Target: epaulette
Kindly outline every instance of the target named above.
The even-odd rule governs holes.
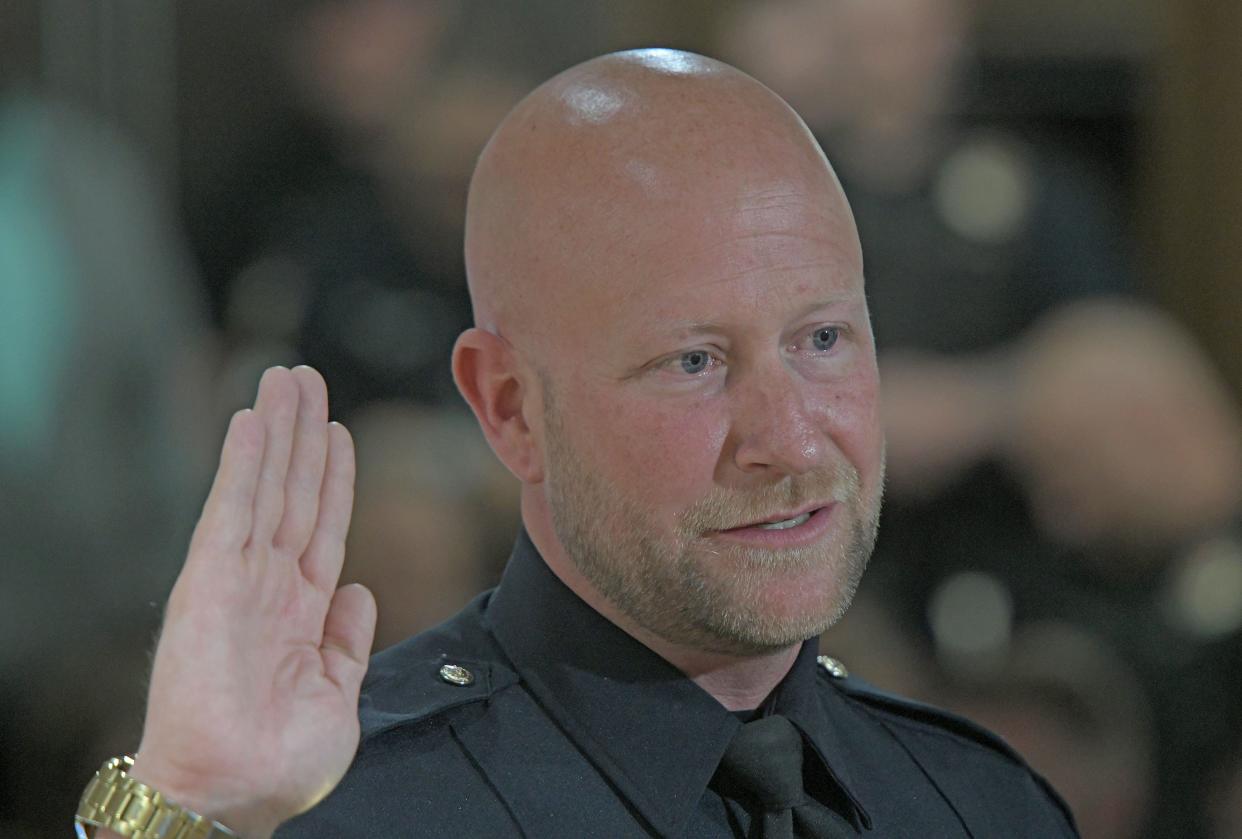
[[[497,692],[518,682],[518,676],[507,664],[501,651],[482,627],[479,616],[487,595],[482,595],[461,613],[447,622],[392,646],[372,657],[359,701],[361,736],[365,739],[399,726],[421,722],[454,708],[483,701]]]

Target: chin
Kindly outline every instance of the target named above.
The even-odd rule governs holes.
[[[729,591],[719,590],[712,609],[701,616],[703,635],[709,637],[712,651],[744,655],[756,655],[787,648],[819,635],[835,623],[844,612],[853,594],[853,587],[828,568],[822,574],[766,574],[763,580],[730,580]]]

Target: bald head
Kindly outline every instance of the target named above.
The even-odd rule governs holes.
[[[828,215],[848,221],[842,227],[846,250],[858,250],[852,222],[835,176],[802,121],[781,99],[751,77],[715,60],[679,51],[656,49],[609,54],[569,69],[535,90],[508,115],[484,150],[471,184],[466,225],[466,263],[477,325],[517,342],[540,344],[563,327],[562,319],[581,305],[606,305],[610,297],[644,293],[650,276],[635,276],[634,266],[658,254],[671,241],[700,236],[707,248],[714,231],[698,229],[714,212],[748,205],[756,212],[776,213],[792,191],[806,194]]]

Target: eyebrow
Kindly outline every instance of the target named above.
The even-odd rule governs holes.
[[[668,324],[666,334],[679,339],[705,333],[718,333],[727,331],[723,324],[713,321],[681,321]],[[855,296],[841,295],[811,303],[799,310],[792,319],[797,320],[817,311],[836,305],[855,302]]]

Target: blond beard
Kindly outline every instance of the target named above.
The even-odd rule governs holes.
[[[670,642],[704,651],[740,655],[756,655],[791,646],[822,633],[842,616],[854,595],[874,545],[879,513],[879,496],[863,498],[857,470],[843,462],[832,468],[787,478],[759,489],[743,492],[717,488],[679,515],[675,544],[657,540],[652,531],[653,514],[635,499],[610,488],[580,455],[568,435],[550,396],[544,409],[547,426],[547,488],[555,533],[579,571],[610,603],[640,627]],[[707,546],[698,541],[703,534],[761,520],[780,510],[798,509],[809,502],[833,499],[849,514],[848,537],[823,544],[777,551],[745,546]],[[788,617],[764,612],[759,594],[774,575],[816,570],[831,567],[836,589],[814,608]],[[726,550],[735,572],[710,574]]]

